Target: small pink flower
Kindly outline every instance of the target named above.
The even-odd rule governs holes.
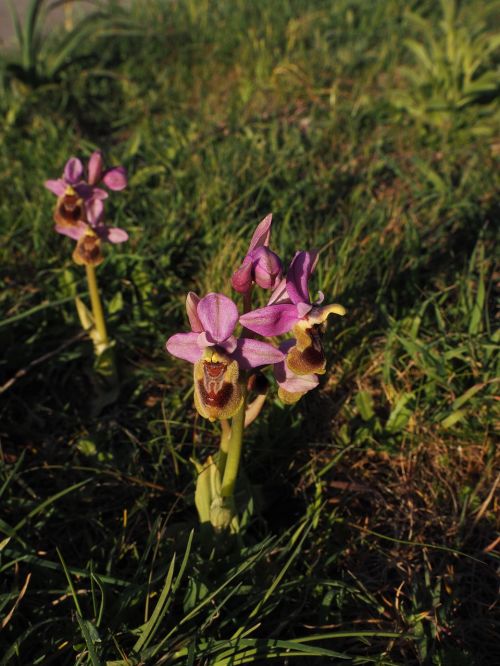
[[[85,179],[84,168],[82,163],[78,158],[72,157],[66,163],[62,177],[56,180],[49,180],[45,181],[45,187],[59,198],[56,209],[59,219],[56,219],[60,226],[64,224],[73,225],[76,209],[83,219],[94,227],[101,221],[104,210],[103,202],[108,196],[108,192],[96,186],[102,182],[108,189],[118,191],[124,189],[128,183],[125,168],[120,165],[103,172],[103,159],[100,151],[95,151],[90,157],[87,168],[87,178]]]
[[[62,226],[56,225],[56,231],[77,241],[75,249],[72,256],[76,264],[83,265],[99,265],[104,259],[101,249],[102,242],[109,242],[115,244],[124,242],[129,239],[126,231],[117,227],[108,227],[101,222],[93,227],[80,220],[71,226]]]
[[[250,290],[254,282],[264,289],[274,289],[277,283],[280,281],[282,273],[282,266],[281,261],[277,255],[268,248],[269,244],[272,219],[272,215],[268,214],[259,224],[252,237],[248,251],[240,267],[234,273],[231,280],[233,288],[237,291],[244,293]]]
[[[324,374],[326,363],[321,338],[327,317],[331,314],[345,315],[345,309],[339,304],[320,306],[325,297],[320,291],[318,301],[311,303],[307,284],[317,262],[317,252],[297,252],[289,268],[287,275],[275,289],[267,306],[240,316],[240,323],[250,330],[264,336],[280,335],[293,330],[296,340],[296,345],[290,349],[287,355],[287,365],[295,374],[306,375],[312,373]]]
[[[281,362],[284,358],[284,353],[267,343],[247,338],[236,338],[233,333],[238,321],[237,307],[231,299],[221,294],[210,293],[201,299],[191,291],[185,301],[192,332],[175,334],[167,340],[166,349],[171,354],[194,364],[195,406],[201,415],[212,420],[218,418],[227,419],[237,412],[244,400],[238,380],[240,370],[246,370],[256,367]]]

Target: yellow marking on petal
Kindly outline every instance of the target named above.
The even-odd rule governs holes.
[[[316,324],[323,323],[327,319],[330,314],[336,314],[340,316],[345,316],[346,312],[345,308],[339,304],[332,304],[327,306],[319,307],[314,307],[311,311],[306,318],[309,324]]]
[[[294,393],[287,391],[281,387],[279,387],[278,392],[278,396],[283,403],[288,404],[293,404],[299,401],[304,394],[305,393],[300,393],[296,392]]]

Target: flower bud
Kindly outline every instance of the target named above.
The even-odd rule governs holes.
[[[280,258],[273,252],[266,247],[262,246],[252,251],[253,267],[253,276],[256,283],[261,287],[265,289],[274,289],[280,280],[282,275],[282,266]]]

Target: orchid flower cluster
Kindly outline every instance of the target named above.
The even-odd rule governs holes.
[[[54,211],[55,231],[78,242],[73,253],[73,259],[77,264],[96,266],[103,261],[101,246],[102,242],[121,243],[128,239],[128,235],[124,230],[117,227],[108,227],[104,221],[104,202],[108,197],[108,192],[100,186],[102,182],[109,190],[118,191],[123,190],[127,185],[126,171],[121,165],[105,171],[103,167],[103,158],[100,151],[95,151],[89,159],[86,172],[82,163],[78,158],[72,157],[66,163],[62,177],[56,180],[46,180],[45,187],[58,197]]]
[[[247,394],[253,389],[260,374],[257,368],[272,366],[278,389],[278,396],[284,403],[292,404],[318,385],[318,376],[326,372],[326,361],[322,340],[329,314],[345,315],[345,309],[339,304],[322,305],[325,296],[320,292],[316,301],[312,301],[309,292],[309,281],[317,263],[318,253],[314,251],[297,251],[284,277],[281,259],[269,248],[272,220],[271,214],[260,222],[254,233],[247,253],[240,267],[234,272],[231,282],[234,289],[243,295],[243,314],[239,315],[237,305],[228,297],[219,293],[210,293],[201,298],[192,292],[187,295],[186,306],[191,332],[173,334],[168,340],[165,347],[169,353],[194,364],[194,403],[200,415],[212,421],[221,419],[223,430],[219,455],[216,465],[211,457],[206,465],[199,468],[198,487],[209,487],[202,480],[203,471],[216,476],[215,482],[210,484],[210,496],[196,503],[201,519],[205,514],[216,529],[234,527],[234,502],[232,498],[241,450],[243,429],[258,413],[264,401],[258,398],[247,406]],[[272,291],[267,306],[251,310],[251,295],[255,286]],[[271,338],[289,333],[293,334],[278,344],[257,339],[256,335]],[[237,337],[235,330],[239,323],[243,329]],[[210,512],[202,509],[209,502]],[[226,421],[232,417],[231,427]]]
[[[122,191],[127,185],[127,176],[124,167],[120,166],[105,170],[101,151],[94,151],[90,157],[86,169],[79,158],[71,157],[66,163],[62,177],[45,181],[45,187],[58,197],[53,214],[55,225],[55,231],[76,241],[76,246],[71,256],[76,264],[85,266],[92,311],[88,310],[80,298],[76,295],[75,303],[82,326],[94,342],[95,361],[94,368],[100,379],[101,404],[105,404],[103,398],[104,393],[114,396],[118,391],[118,379],[113,351],[113,342],[108,339],[104,314],[98,287],[95,269],[104,259],[102,252],[102,242],[121,243],[128,239],[128,234],[121,228],[108,226],[104,220],[104,203],[110,194],[101,185],[112,191]]]

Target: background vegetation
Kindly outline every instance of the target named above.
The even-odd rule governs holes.
[[[0,58],[1,385],[0,588],[2,664],[218,664],[268,663],[493,664],[500,660],[498,582],[499,464],[494,442],[499,333],[493,310],[495,233],[498,216],[499,38],[492,31],[499,4],[478,0],[456,3],[347,0],[136,0],[127,10],[113,4],[93,5],[90,17],[47,32],[44,2],[33,2],[30,16],[18,26],[18,47]],[[186,326],[183,302],[187,291],[226,290],[255,224],[271,210],[275,218],[273,249],[289,259],[296,248],[322,248],[315,286],[348,309],[348,316],[331,324],[326,340],[332,363],[322,386],[290,410],[272,398],[262,418],[248,430],[240,504],[246,507],[241,542],[207,553],[199,541],[193,499],[195,472],[189,458],[203,459],[218,446],[217,427],[194,416],[190,366],[165,354],[165,338]],[[85,293],[84,273],[71,262],[71,241],[52,232],[52,196],[42,188],[44,179],[57,177],[69,155],[85,156],[100,146],[111,164],[125,163],[131,177],[127,191],[113,198],[110,219],[130,232],[131,242],[111,250],[98,272],[121,367],[122,389],[114,405],[100,406],[92,396],[92,344],[81,336],[72,296]]]

